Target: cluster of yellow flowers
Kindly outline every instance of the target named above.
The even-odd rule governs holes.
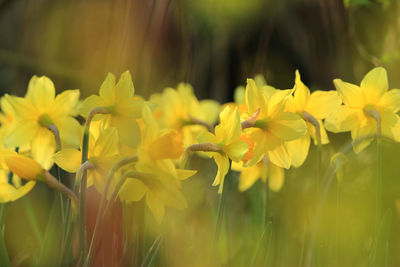
[[[223,191],[224,179],[230,168],[240,172],[239,191],[247,190],[259,179],[268,183],[271,190],[279,191],[284,181],[284,169],[301,166],[308,154],[312,138],[314,145],[321,146],[330,142],[326,131],[337,132],[351,131],[355,154],[367,146],[377,134],[400,141],[400,122],[397,113],[400,108],[400,89],[389,90],[385,68],[379,67],[369,71],[359,86],[334,79],[335,91],[311,91],[302,81],[296,70],[294,89],[280,90],[266,84],[263,78],[248,79],[246,87],[238,87],[235,93],[235,102],[222,105],[212,100],[198,100],[189,84],[179,84],[177,89],[167,88],[161,93],[153,95],[147,100],[135,95],[130,72],[124,72],[117,83],[113,74],[108,74],[97,94],[79,102],[80,90],[67,90],[56,96],[54,85],[50,79],[44,76],[31,78],[25,97],[6,95],[1,98],[0,131],[0,202],[13,201],[23,196],[31,190],[37,181],[42,181],[65,192],[69,190],[56,182],[48,171],[55,164],[69,173],[76,173],[76,185],[87,175],[87,186],[94,186],[100,193],[115,192],[121,201],[130,202],[144,199],[159,223],[163,219],[166,206],[181,209],[186,207],[186,201],[181,189],[181,181],[194,175],[197,171],[184,169],[186,162],[191,153],[195,152],[202,156],[213,157],[218,169],[213,185],[219,187],[219,193]],[[80,115],[87,120],[82,127],[77,119]]]

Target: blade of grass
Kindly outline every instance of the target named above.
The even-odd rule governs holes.
[[[146,255],[141,265],[141,267],[147,267],[151,266],[154,260],[154,259],[158,252],[163,241],[163,238],[161,234],[157,236],[157,237],[151,246]]]

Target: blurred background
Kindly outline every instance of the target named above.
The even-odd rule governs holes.
[[[358,84],[367,71],[376,66],[384,66],[388,71],[390,88],[400,88],[400,23],[400,2],[392,0],[151,0],[0,0],[0,96],[6,93],[24,95],[31,75],[46,75],[54,81],[58,92],[68,89],[81,88],[82,98],[97,92],[108,71],[118,75],[128,69],[133,75],[136,93],[146,97],[167,87],[174,87],[181,81],[192,83],[199,99],[210,98],[223,102],[232,101],[235,87],[246,83],[246,78],[262,73],[269,84],[281,89],[292,88],[294,84],[294,70],[299,69],[303,80],[313,90],[334,90],[332,79],[339,77],[346,81]],[[316,266],[367,266],[374,236],[375,166],[374,145],[356,157],[348,150],[349,165],[339,195],[333,173],[328,168],[330,158],[349,137],[348,133],[336,136],[324,150],[323,167],[327,173],[325,202],[314,202],[316,149],[312,149],[306,162],[300,169],[287,171],[285,184],[281,192],[271,192],[271,227],[268,241],[261,246],[262,256],[271,266],[306,266],[308,253],[313,241],[317,243]],[[163,248],[155,261],[157,266],[204,266],[204,258],[209,253],[211,236],[214,230],[218,199],[215,188],[210,185],[217,169],[212,162],[195,158],[191,164],[193,169],[203,168],[198,175],[186,182],[184,189],[189,208],[184,211],[168,210],[164,224],[160,226],[147,214],[148,224],[145,247],[149,248],[159,233],[163,233]],[[225,266],[245,266],[253,259],[258,262],[260,255],[255,252],[263,229],[261,212],[263,188],[261,181],[244,194],[237,191],[237,173],[233,173],[227,186],[227,212],[221,244],[217,246]],[[387,142],[384,147],[384,214],[390,208],[392,213],[383,235],[383,266],[399,266],[400,224],[397,208],[400,204],[400,185],[398,165],[400,146]],[[16,266],[23,266],[35,246],[24,218],[19,209],[21,202],[15,201],[7,212],[7,246]],[[30,197],[37,210],[42,228],[46,228],[51,201],[54,197],[47,188],[37,186]],[[311,240],[316,229],[313,223],[316,206],[322,203],[321,224],[317,240]],[[133,205],[123,208],[135,214],[137,207]]]
[[[260,0],[198,0],[85,0],[0,0],[0,94],[7,92],[23,94],[28,80],[33,74],[50,76],[55,82],[57,89],[80,88],[85,96],[97,91],[107,72],[118,74],[127,69],[132,71],[137,92],[145,96],[168,87],[175,87],[180,80],[193,84],[199,98],[212,98],[224,102],[232,99],[232,92],[237,85],[244,84],[247,78],[259,73],[266,75],[267,81],[278,88],[293,88],[294,69],[299,69],[305,82],[313,88],[325,90],[333,88],[332,79],[338,77],[351,81],[358,82],[366,72],[375,65],[382,65],[388,68],[392,87],[400,87],[400,78],[393,74],[399,70],[399,46],[400,26],[398,1],[392,0],[282,0],[278,1]]]

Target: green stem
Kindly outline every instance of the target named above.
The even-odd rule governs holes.
[[[340,266],[339,257],[339,247],[338,243],[339,237],[339,220],[340,202],[340,183],[341,182],[337,181],[336,198],[336,206],[335,231],[335,252],[336,262],[336,266]]]
[[[264,158],[264,164],[268,165],[267,166],[266,171],[266,178],[265,183],[263,189],[263,197],[262,216],[262,227],[263,231],[270,218],[270,201],[269,197],[270,193],[269,188],[269,178],[270,180],[269,174],[270,164],[269,160],[265,157]]]
[[[223,219],[224,215],[224,211],[226,190],[226,186],[222,188],[222,192],[219,194],[219,198],[217,214],[217,219],[214,233],[212,247],[211,245],[212,251],[212,255],[216,255],[216,249],[218,246],[220,236],[221,232]],[[230,171],[231,165],[231,160],[229,160],[229,170],[225,178],[225,180],[230,177],[231,169]]]
[[[380,220],[381,219],[382,193],[382,141],[380,137],[378,135],[377,140],[377,164],[376,169],[377,167],[376,178],[376,225],[376,230],[378,229]]]
[[[80,250],[79,248],[80,254],[79,261],[82,262],[83,258],[87,255],[87,244],[86,221],[86,202],[87,180],[87,173],[86,169],[84,169],[80,180],[79,209],[79,244]],[[82,151],[82,164],[85,164],[88,158],[89,133],[90,124],[87,123],[86,126],[83,138]]]
[[[8,203],[3,203],[2,205],[1,203],[0,214],[0,231],[4,233],[4,228],[5,224],[6,214],[8,206]]]

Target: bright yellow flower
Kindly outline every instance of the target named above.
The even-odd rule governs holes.
[[[164,216],[166,206],[181,209],[186,207],[186,201],[181,191],[181,180],[188,178],[194,175],[197,171],[178,169],[177,170],[172,159],[180,157],[183,151],[183,145],[179,133],[174,130],[161,130],[149,108],[146,105],[143,110],[143,117],[144,125],[141,144],[137,151],[138,161],[134,166],[135,171],[141,174],[137,177],[132,177],[126,180],[119,193],[120,199],[127,202],[140,201],[145,195],[147,205],[159,223],[161,222]]]
[[[229,170],[230,165],[229,160],[230,159],[237,162],[242,160],[245,154],[248,152],[249,148],[246,142],[240,139],[242,132],[242,128],[239,114],[237,108],[231,108],[230,106],[226,106],[220,114],[220,123],[215,128],[215,134],[208,132],[201,133],[198,138],[200,143],[209,143],[217,145],[222,150],[218,152],[209,152],[208,155],[213,157],[217,165],[218,169],[216,176],[213,183],[213,187],[219,185],[219,193],[222,193],[224,183],[224,179]]]
[[[310,137],[314,140],[314,144],[318,146],[318,138],[320,138],[320,144],[325,144],[329,143],[328,137],[324,127],[321,121],[324,119],[342,103],[336,91],[314,91],[311,95],[309,89],[301,80],[299,72],[296,70],[295,87],[294,96],[289,98],[286,104],[286,109],[287,111],[296,113],[303,117],[306,123],[308,129],[306,134],[302,137],[285,143],[291,157],[291,163],[294,167],[298,167],[303,164],[308,154],[310,143]],[[316,132],[317,126],[319,130],[319,134]]]
[[[129,71],[125,71],[121,76],[117,84],[114,75],[109,73],[99,89],[99,96],[95,95],[90,96],[84,100],[79,109],[81,115],[86,118],[92,109],[97,107],[101,107],[107,110],[108,114],[99,114],[94,117],[94,120],[102,120],[107,127],[114,127],[118,130],[118,134],[121,142],[132,147],[138,147],[140,140],[140,129],[135,119],[140,118],[143,101],[134,97],[134,87]]]
[[[6,158],[10,161],[9,157],[14,157],[18,154],[11,149],[4,148],[0,148],[0,203],[11,202],[9,201],[14,201],[22,197],[32,190],[36,183],[36,180],[31,180],[26,183],[22,185],[21,180],[17,175],[13,175],[8,169],[6,162]],[[30,175],[35,172],[35,170],[31,170]]]
[[[87,161],[93,165],[93,168],[87,170],[88,187],[94,184],[97,190],[101,193],[103,193],[107,175],[109,171],[120,158],[118,148],[119,140],[117,130],[114,128],[108,128],[102,131],[101,131],[97,139],[91,136],[89,144],[88,157]],[[63,149],[53,155],[56,164],[63,169],[71,173],[76,173],[81,166],[82,152],[76,149]]]
[[[53,164],[52,155],[56,148],[55,137],[48,127],[52,125],[56,126],[59,132],[61,141],[63,147],[78,147],[81,133],[81,125],[72,117],[77,114],[75,108],[78,102],[79,96],[79,90],[67,90],[56,96],[53,82],[48,78],[44,76],[40,77],[33,76],[29,83],[27,93],[24,98],[6,95],[6,99],[12,107],[16,116],[16,122],[15,127],[9,134],[5,141],[6,145],[12,147],[19,147],[29,143],[31,144],[31,151],[32,157],[47,169]]]
[[[14,111],[12,107],[5,97],[1,97],[3,98],[0,98],[0,111],[1,109],[0,116],[0,145],[3,146],[5,138],[15,129],[16,123],[16,116]]]
[[[32,159],[26,156],[25,156],[17,154],[15,155],[10,155],[6,157],[5,158],[5,162],[10,171],[22,178],[26,180],[44,180],[44,171],[42,167],[39,163]]]
[[[184,145],[188,146],[195,143],[197,136],[201,131],[205,130],[204,126],[197,125],[195,121],[200,122],[213,126],[217,120],[220,107],[219,103],[213,100],[205,100],[199,101],[193,93],[193,88],[188,84],[180,83],[176,89],[170,88],[165,89],[162,94],[153,94],[150,101],[157,105],[156,113],[161,126],[166,128],[178,130],[182,134]]]
[[[36,181],[29,181],[26,183],[22,185],[19,178],[15,175],[12,176],[12,180],[10,183],[8,179],[9,172],[4,170],[0,170],[0,203],[12,202],[24,196],[32,190],[36,183]]]
[[[396,113],[400,110],[400,90],[396,89],[388,90],[388,83],[386,70],[380,66],[367,73],[361,82],[360,86],[354,85],[335,78],[334,83],[339,95],[345,104],[340,106],[326,118],[325,123],[326,129],[332,132],[340,132],[351,131],[354,152],[358,153],[371,143],[374,135],[379,134],[398,141],[400,140],[400,124],[399,117]]]
[[[253,79],[248,79],[245,93],[247,109],[247,116],[250,116],[259,110],[258,118],[255,124],[255,128],[250,128],[245,131],[251,135],[254,142],[254,155],[252,159],[247,162],[248,166],[258,163],[265,155],[271,162],[280,167],[289,168],[291,163],[291,158],[285,146],[285,142],[297,139],[305,135],[307,131],[307,127],[303,119],[297,114],[283,111],[285,104],[293,90],[277,90],[270,86],[258,87]]]

